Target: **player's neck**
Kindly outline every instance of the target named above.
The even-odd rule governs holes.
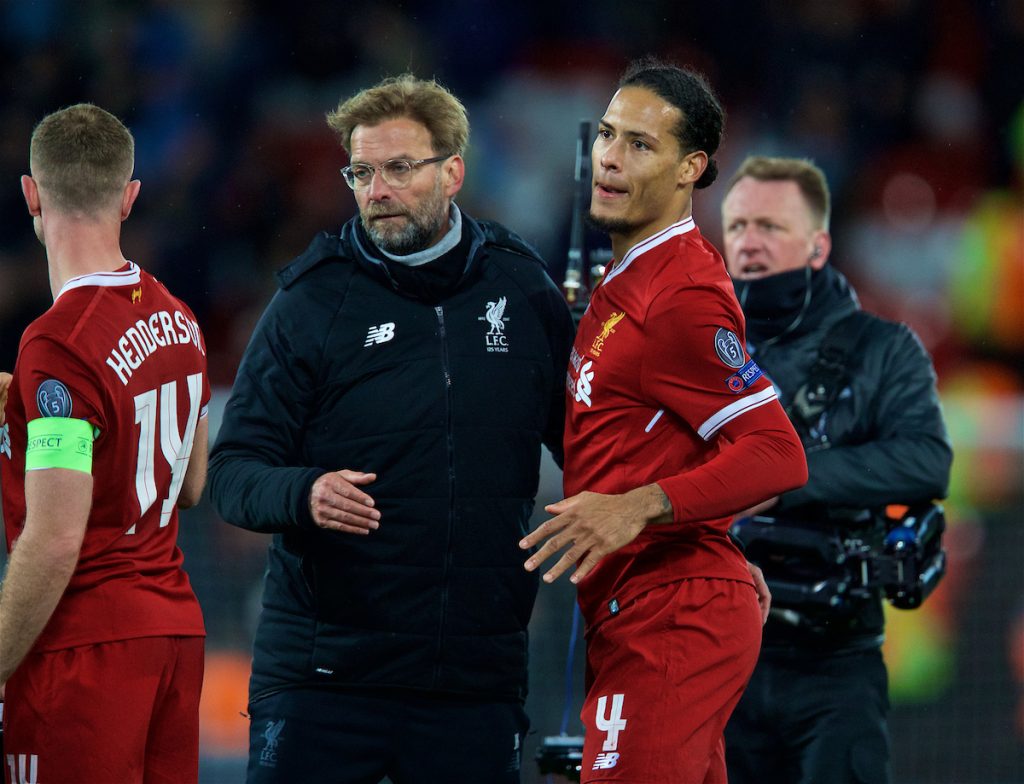
[[[667,215],[659,221],[654,221],[628,232],[616,233],[609,233],[614,260],[622,261],[633,247],[675,224],[692,216],[692,202],[687,201],[685,210],[680,214],[674,212]]]
[[[92,273],[114,271],[125,265],[126,261],[120,247],[119,224],[113,225],[100,221],[91,221],[62,216],[48,222],[44,233],[51,292],[55,298],[67,281],[73,278]]]

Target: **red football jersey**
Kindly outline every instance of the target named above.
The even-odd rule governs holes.
[[[210,395],[204,341],[192,311],[153,277],[131,263],[117,271],[86,275],[67,281],[50,309],[27,328],[21,341],[6,410],[8,431],[0,441],[4,512],[8,548],[12,548],[25,523],[25,458],[27,422],[47,415],[88,420],[94,427],[93,501],[79,561],[67,589],[33,650],[41,651],[146,636],[205,634],[200,608],[182,566],[183,556],[177,545],[178,519],[176,504],[199,418],[205,416]]]
[[[779,406],[779,417],[786,421],[772,386],[746,354],[744,320],[721,256],[688,218],[635,245],[607,274],[595,291],[578,330],[566,378],[568,400],[565,439],[564,489],[567,497],[586,490],[615,495],[657,481],[672,503],[676,519],[672,524],[648,526],[631,544],[605,557],[578,587],[580,604],[591,624],[608,611],[613,599],[619,606],[655,586],[690,577],[730,578],[751,582],[744,558],[726,536],[730,517],[700,515],[704,504],[685,475],[715,457],[724,447],[718,431],[728,425],[733,436],[745,413],[766,405]],[[699,494],[721,497],[730,487],[699,487]],[[750,476],[735,478],[738,484],[760,481]]]

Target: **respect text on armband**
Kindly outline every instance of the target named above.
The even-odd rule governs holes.
[[[30,421],[27,425],[27,438],[25,454],[25,471],[50,468],[59,468],[91,473],[94,431],[90,423],[84,420],[60,417],[46,417]]]

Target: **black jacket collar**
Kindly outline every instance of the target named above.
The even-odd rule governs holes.
[[[793,340],[818,329],[823,323],[830,323],[858,309],[859,304],[855,293],[845,277],[829,264],[811,273],[809,282],[804,282],[803,270],[786,273],[751,282],[736,282],[737,295],[745,314],[747,341],[756,346],[781,340]],[[784,284],[785,291],[776,291],[780,284]]]

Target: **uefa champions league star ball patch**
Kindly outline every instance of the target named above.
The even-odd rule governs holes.
[[[714,342],[716,353],[723,363],[732,368],[741,368],[744,363],[744,352],[743,347],[737,335],[733,332],[724,328],[719,328],[716,333]]]
[[[36,396],[37,406],[42,417],[71,417],[73,402],[69,389],[61,382],[54,379],[48,379],[39,386]]]

